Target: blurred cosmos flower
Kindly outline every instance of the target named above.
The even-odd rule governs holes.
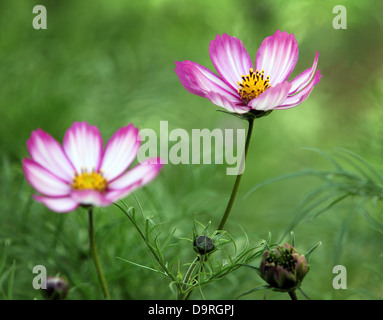
[[[309,271],[309,267],[305,255],[299,254],[295,248],[289,244],[286,243],[284,246],[280,245],[277,247],[270,250],[266,250],[263,255],[260,267],[260,275],[274,290],[281,291],[286,291],[288,292],[294,290],[300,286],[303,279]]]
[[[320,70],[316,71],[319,53],[317,52],[312,67],[307,69],[291,80],[287,81],[294,69],[298,59],[298,45],[294,35],[277,30],[275,34],[264,39],[257,52],[254,66],[248,53],[240,40],[227,34],[217,35],[215,40],[210,41],[209,52],[213,64],[219,75],[217,75],[201,65],[191,61],[176,62],[176,67],[175,71],[184,87],[189,92],[208,99],[216,105],[236,114],[244,114],[250,111],[256,114],[260,112],[292,108],[303,102],[309,95],[314,87],[320,80]]]
[[[45,299],[52,300],[61,300],[65,299],[68,291],[68,285],[66,281],[63,278],[59,277],[48,276],[46,280],[46,288],[44,289],[40,289],[42,290],[42,294]]]
[[[85,122],[75,122],[66,132],[62,146],[51,136],[40,129],[33,131],[27,143],[30,159],[26,158],[23,161],[23,168],[26,178],[33,188],[37,190],[42,195],[34,195],[35,200],[42,203],[54,212],[69,212],[81,205],[88,206],[106,206],[126,196],[137,188],[146,184],[156,177],[162,166],[159,160],[150,159],[137,165],[130,170],[126,171],[136,157],[140,146],[140,140],[138,136],[138,129],[131,124],[116,131],[104,148],[101,135],[98,128]]]

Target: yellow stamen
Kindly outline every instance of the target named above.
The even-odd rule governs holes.
[[[102,176],[101,172],[97,172],[93,171],[89,173],[85,171],[81,171],[83,172],[80,174],[76,173],[73,179],[73,183],[71,185],[72,188],[78,190],[96,190],[102,192],[102,193],[106,191],[107,185],[107,180]]]
[[[238,92],[241,96],[242,100],[246,103],[255,98],[256,98],[267,89],[270,87],[270,80],[268,75],[266,79],[264,75],[264,69],[261,73],[257,70],[254,74],[254,71],[251,67],[249,75],[243,76],[242,74],[242,82],[238,81],[237,83],[239,86]]]

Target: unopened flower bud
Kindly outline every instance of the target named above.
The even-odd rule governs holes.
[[[193,249],[198,253],[202,255],[204,255],[214,250],[215,248],[214,244],[212,240],[206,236],[201,235],[201,236],[196,237],[193,244]]]
[[[48,276],[46,282],[46,289],[40,289],[42,290],[42,294],[46,299],[53,300],[62,300],[66,297],[68,289],[68,285],[66,281],[63,278],[59,277]]]
[[[276,290],[283,291],[291,291],[299,287],[305,276],[309,270],[308,264],[304,255],[299,254],[295,248],[286,243],[284,246],[280,245],[276,248],[264,252],[260,267],[260,275],[268,284]]]

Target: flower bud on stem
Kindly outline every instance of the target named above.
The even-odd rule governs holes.
[[[260,267],[260,275],[270,286],[272,288],[277,291],[288,292],[292,300],[298,300],[295,291],[301,284],[309,270],[309,266],[305,257],[305,255],[299,254],[295,248],[289,244],[286,243],[284,246],[280,245],[273,249],[264,251]]]
[[[52,300],[61,300],[65,299],[66,296],[68,291],[68,284],[63,278],[59,277],[48,276],[46,280],[46,288],[44,289],[40,289],[42,290],[42,294],[45,299]]]

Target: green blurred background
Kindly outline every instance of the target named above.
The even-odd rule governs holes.
[[[46,265],[49,274],[60,274],[68,279],[71,288],[68,299],[100,299],[102,295],[88,250],[87,215],[81,210],[67,214],[56,214],[30,199],[34,191],[25,181],[21,168],[21,160],[27,156],[26,143],[32,130],[40,128],[52,135],[59,141],[74,121],[86,121],[99,127],[105,141],[119,128],[132,122],[140,128],[152,128],[158,133],[161,119],[169,121],[169,129],[245,128],[245,122],[220,112],[208,100],[190,94],[183,88],[174,71],[174,61],[192,60],[214,70],[208,54],[209,42],[218,34],[227,33],[241,39],[253,59],[262,40],[279,29],[294,33],[299,45],[299,59],[292,77],[311,66],[316,52],[319,51],[319,67],[323,76],[308,100],[295,109],[275,111],[269,116],[256,121],[245,173],[234,208],[226,226],[234,239],[243,239],[242,227],[253,244],[271,234],[276,242],[294,217],[296,208],[317,182],[303,178],[292,179],[268,185],[244,199],[245,194],[255,185],[267,179],[306,168],[327,168],[331,166],[322,156],[301,147],[311,146],[330,152],[337,146],[361,155],[383,173],[382,78],[383,29],[381,15],[383,5],[382,1],[305,1],[265,0],[185,1],[163,0],[128,1],[72,0],[62,1],[0,1],[0,142],[1,164],[0,195],[0,255],[4,271],[0,276],[0,299],[41,299],[40,293],[32,288],[33,265]],[[311,270],[301,287],[311,299],[379,299],[383,298],[382,259],[382,234],[373,230],[359,214],[349,221],[352,202],[344,202],[312,221],[299,224],[294,230],[297,248],[304,251],[323,241],[311,258]],[[183,273],[194,256],[190,243],[177,238],[192,237],[193,218],[205,224],[218,225],[235,178],[225,175],[226,165],[170,165],[165,166],[158,178],[137,193],[146,214],[161,224],[164,236],[174,227],[178,227],[171,255],[180,255]],[[167,278],[121,261],[118,257],[151,266],[151,256],[129,221],[114,207],[96,210],[95,219],[99,251],[113,299],[173,299]],[[241,293],[263,283],[251,269],[243,268],[203,289],[207,299],[232,299]],[[341,264],[347,267],[347,290],[335,290],[332,286],[334,264]],[[34,30],[32,8],[38,4],[46,5],[48,30]],[[332,24],[335,4],[345,5],[347,12],[347,30],[335,30]],[[269,293],[269,299],[288,299],[287,294]],[[245,297],[249,299],[262,299],[264,291]],[[126,200],[129,205],[138,206],[130,195]],[[200,299],[196,292],[192,298]]]

